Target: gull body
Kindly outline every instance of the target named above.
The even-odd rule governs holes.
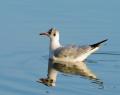
[[[40,34],[40,35],[44,35],[48,36],[50,40],[49,51],[49,58],[54,60],[63,61],[67,61],[74,62],[83,61],[90,55],[96,51],[100,48],[100,44],[108,40],[106,39],[104,40],[94,44],[90,45],[78,46],[74,45],[64,46],[61,45],[59,39],[59,31],[57,29],[53,28],[52,28],[47,31],[49,32],[41,33]]]
[[[71,70],[73,70],[71,67],[73,67],[75,69],[74,66],[76,67],[77,66],[77,68],[76,68],[79,72],[80,75],[87,76],[87,77],[92,77],[92,78],[96,79],[96,76],[94,74],[92,74],[90,70],[87,70],[87,68],[85,64],[81,62],[84,61],[88,56],[91,55],[93,52],[97,51],[100,48],[100,44],[108,40],[106,39],[97,43],[91,45],[77,46],[76,45],[63,46],[60,44],[60,41],[59,41],[59,31],[56,29],[54,28],[49,29],[48,32],[40,33],[40,35],[46,35],[47,37],[49,37],[50,40],[50,44],[49,44],[49,60],[48,61],[49,63],[48,63],[48,75],[47,75],[47,78],[42,78],[42,79],[40,79],[40,81],[38,81],[48,86],[55,86],[56,78],[58,74],[58,71],[63,71],[64,68],[66,68],[65,66],[64,68],[61,68],[59,69],[59,65],[60,67],[64,66],[65,63],[66,67],[68,63],[68,65],[72,65],[70,66]],[[59,62],[61,63],[62,62],[64,64],[60,65],[58,64],[56,65],[56,63],[59,63]],[[52,61],[56,61],[56,63]],[[56,69],[59,69],[58,71]],[[81,72],[81,71],[84,71],[84,72]],[[62,70],[59,70],[62,69]],[[66,71],[69,72],[69,71]],[[56,67],[54,68],[54,67]],[[75,70],[75,71],[77,71]],[[75,65],[76,65],[76,66]],[[68,66],[69,67],[69,66]],[[78,73],[78,72],[77,73]]]

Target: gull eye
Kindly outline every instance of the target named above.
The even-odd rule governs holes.
[[[51,34],[51,31],[49,31],[48,34]]]
[[[53,28],[51,28],[48,32],[49,36],[52,32]]]

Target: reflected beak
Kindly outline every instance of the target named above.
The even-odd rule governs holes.
[[[46,32],[42,33],[40,33],[40,35],[44,35],[48,36],[50,35]]]

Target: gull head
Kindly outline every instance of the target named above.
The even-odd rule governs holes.
[[[59,40],[59,31],[57,29],[53,28],[49,29],[47,32],[41,33],[40,34],[40,35],[44,35],[50,38],[50,40]]]

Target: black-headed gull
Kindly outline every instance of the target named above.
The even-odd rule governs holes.
[[[48,32],[40,33],[40,35],[45,35],[49,37],[50,38],[49,53],[49,58],[54,60],[65,61],[74,62],[83,61],[90,55],[96,51],[100,48],[100,44],[108,40],[106,39],[104,40],[94,44],[90,45],[79,46],[73,45],[66,46],[62,46],[59,41],[59,31],[57,29],[53,28],[50,28]]]

